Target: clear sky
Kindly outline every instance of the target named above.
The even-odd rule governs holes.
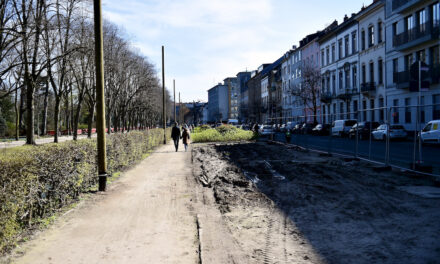
[[[134,44],[156,67],[161,79],[161,46],[165,45],[165,84],[172,93],[172,80],[176,79],[176,93],[180,91],[182,101],[202,100],[207,102],[207,90],[227,77],[233,77],[240,71],[252,71],[262,64],[275,61],[307,35],[322,29],[336,19],[341,22],[345,14],[357,13],[363,5],[368,6],[373,0],[122,0],[103,0],[104,18],[124,28],[128,37]]]

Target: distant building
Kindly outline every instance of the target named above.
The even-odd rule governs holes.
[[[238,83],[238,79],[235,77],[230,77],[225,79],[224,80],[224,85],[228,86],[228,100],[229,104],[228,113],[228,119],[238,119],[239,115],[239,105],[240,107],[239,96],[240,92]]]
[[[227,121],[229,114],[228,110],[229,108],[229,90],[228,86],[220,83],[219,84],[208,90],[208,122],[216,122]]]
[[[247,84],[247,83],[251,77],[251,72],[239,72],[236,77],[237,77],[237,82],[239,89],[240,94],[239,95],[239,120],[243,123],[248,123],[249,121],[248,109],[249,107],[249,90]]]
[[[249,98],[248,111],[248,115],[249,121],[253,123],[257,122],[258,123],[262,123],[262,113],[268,110],[263,108],[261,102],[261,82],[262,76],[261,72],[272,64],[263,64],[258,67],[259,68],[251,73],[251,77],[247,83],[248,89]]]
[[[301,49],[299,49],[294,45],[292,49],[285,54],[285,58],[282,64],[282,100],[283,122],[286,123],[289,121],[293,121],[295,117],[303,115],[303,109],[301,100],[295,95],[298,90],[300,90],[302,81],[301,74],[301,67],[302,63],[301,56]]]

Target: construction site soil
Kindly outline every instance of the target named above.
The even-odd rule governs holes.
[[[195,177],[205,190],[211,193],[224,222],[236,243],[244,253],[247,263],[429,263],[440,263],[440,201],[439,197],[419,196],[407,191],[418,187],[436,189],[432,180],[398,171],[377,171],[372,164],[363,161],[323,156],[290,146],[258,142],[256,143],[212,144],[193,145],[192,156]]]

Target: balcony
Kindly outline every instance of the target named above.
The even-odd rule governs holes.
[[[392,3],[392,11],[395,12],[400,13],[405,11],[412,7],[416,4],[420,3],[420,0],[393,0]]]
[[[349,100],[353,95],[357,95],[358,93],[357,89],[350,88],[346,88],[337,95],[337,98],[344,100]]]
[[[399,89],[408,89],[410,85],[410,72],[408,69],[407,71],[397,72],[396,71],[393,75],[393,80],[395,84],[396,82],[396,88]]]
[[[427,21],[425,24],[416,26],[415,28],[406,31],[394,36],[393,41],[393,45],[396,49],[400,51],[405,50],[428,41],[438,39],[439,37],[439,29],[440,23],[436,22],[437,23],[432,23],[431,21]]]
[[[321,102],[326,103],[330,103],[333,98],[334,98],[334,94],[333,94],[329,92],[324,92],[320,94],[322,95],[321,96],[320,98]]]
[[[361,86],[361,92],[364,93],[368,93],[375,92],[376,90],[376,84],[373,82],[368,82],[366,83],[362,83]]]

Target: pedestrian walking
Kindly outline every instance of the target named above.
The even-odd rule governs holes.
[[[185,127],[182,133],[182,140],[184,145],[185,151],[186,152],[187,150],[190,138],[190,133],[188,129],[186,128]]]
[[[177,153],[178,150],[179,140],[181,137],[181,131],[179,127],[177,121],[172,129],[172,131],[171,136],[174,142],[175,148]]]

